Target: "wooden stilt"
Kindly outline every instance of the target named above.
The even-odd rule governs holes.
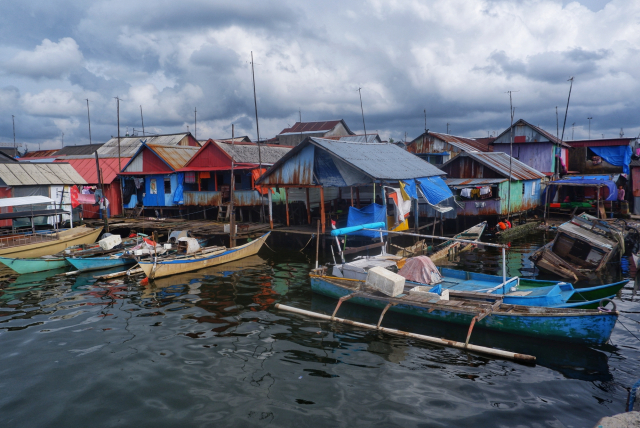
[[[350,187],[351,204],[352,208],[354,205],[354,200],[353,191],[353,187]]]
[[[286,222],[287,226],[290,226],[289,208],[288,193],[288,188],[285,188],[285,200],[286,218]]]
[[[323,187],[320,187],[320,197],[321,217],[322,233],[324,234],[326,230],[326,219],[325,212],[324,195],[324,191]]]
[[[357,208],[359,209],[361,208],[360,197],[359,191],[359,187],[356,188],[356,192]]]
[[[311,224],[311,219],[310,200],[309,193],[310,191],[308,187],[306,189],[305,187],[306,193],[306,202],[307,214],[308,224]]]
[[[270,228],[272,231],[273,229],[273,214],[272,199],[272,195],[271,188],[269,188],[267,192],[268,198],[268,204],[269,204],[268,209]]]

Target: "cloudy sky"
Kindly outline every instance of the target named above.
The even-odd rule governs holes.
[[[303,1],[188,0],[178,1],[104,0],[2,1],[0,20],[0,142],[13,142],[12,114],[15,118],[16,140],[32,150],[60,147],[63,132],[65,145],[89,143],[86,98],[90,104],[92,140],[100,143],[117,134],[115,96],[120,97],[120,133],[141,129],[140,105],[144,113],[145,131],[159,133],[194,131],[194,108],[198,111],[197,135],[199,139],[230,137],[232,123],[236,123],[236,134],[256,137],[250,57],[254,53],[261,138],[269,138],[296,122],[301,112],[303,121],[344,118],[354,132],[363,132],[358,91],[361,87],[367,131],[378,131],[383,138],[412,139],[423,131],[425,109],[429,129],[456,135],[476,137],[503,131],[509,124],[509,91],[513,91],[514,115],[555,133],[557,105],[562,126],[571,76],[575,77],[564,139],[588,137],[588,117],[592,117],[591,136],[617,137],[622,127],[626,137],[640,134],[640,2],[635,0],[530,1],[504,0],[401,0]]]

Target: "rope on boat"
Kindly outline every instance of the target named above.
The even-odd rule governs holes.
[[[633,411],[633,409],[638,388],[640,387],[640,380],[638,380],[631,388],[629,397],[627,411]]]
[[[312,234],[309,240],[305,246],[299,251],[302,252],[304,250],[315,236],[315,232],[314,234]]]

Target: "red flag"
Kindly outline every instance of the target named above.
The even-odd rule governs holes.
[[[80,204],[78,200],[79,196],[79,192],[77,186],[71,186],[70,189],[71,206],[74,208],[78,207]]]

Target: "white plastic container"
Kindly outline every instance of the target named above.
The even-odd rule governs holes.
[[[224,230],[223,228],[224,233],[230,233],[230,224],[224,224]],[[235,225],[235,232],[237,235],[237,225]]]
[[[370,269],[367,274],[366,284],[371,287],[389,296],[393,297],[403,293],[404,290],[405,278],[390,271],[384,268],[377,266]]]
[[[116,246],[122,243],[122,239],[121,239],[120,235],[111,235],[107,237],[100,240],[98,243],[103,250],[110,250]]]
[[[172,248],[172,244],[164,243],[166,244],[163,244],[164,249],[167,249],[168,250]]]

